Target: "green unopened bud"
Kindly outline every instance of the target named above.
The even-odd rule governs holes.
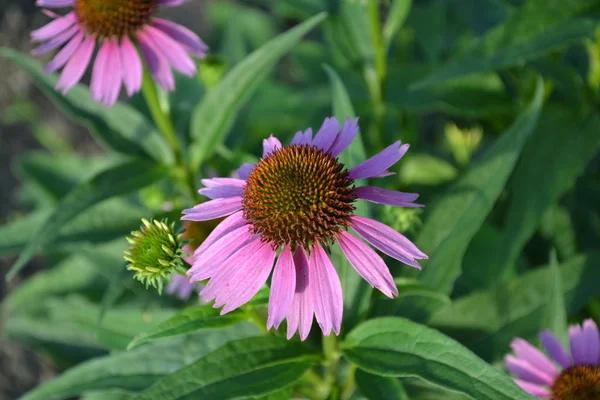
[[[131,246],[125,253],[125,260],[129,262],[127,269],[135,272],[134,278],[144,283],[147,287],[153,285],[161,294],[165,282],[169,281],[173,273],[186,273],[182,259],[182,246],[181,236],[175,233],[173,223],[170,227],[164,222],[153,220],[142,219],[143,224],[139,231],[132,232],[127,239]]]
[[[456,161],[463,166],[468,164],[472,155],[480,146],[483,136],[483,132],[481,128],[477,127],[462,129],[458,128],[455,124],[451,123],[445,126],[445,132],[446,142],[453,154]]]

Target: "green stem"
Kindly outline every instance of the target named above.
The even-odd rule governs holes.
[[[324,336],[322,344],[323,350],[325,357],[324,365],[325,373],[325,382],[330,389],[329,394],[329,400],[338,400],[340,395],[340,390],[338,382],[338,371],[340,355],[338,347],[337,338],[334,334],[329,336]]]
[[[377,72],[381,82],[384,81],[387,71],[386,53],[383,41],[379,0],[369,0],[368,7],[368,12],[370,23],[371,33],[373,41],[373,46],[375,53],[375,64]]]
[[[356,366],[350,364],[348,374],[344,383],[343,388],[342,386],[341,400],[346,400],[350,399],[355,389],[355,380]]]
[[[366,63],[364,71],[364,77],[368,87],[373,107],[374,118],[373,125],[369,130],[369,136],[372,141],[371,145],[376,148],[383,148],[383,125],[385,114],[385,108],[383,88],[387,73],[387,55],[383,41],[379,0],[369,0],[368,5],[368,13],[374,52],[374,63]]]
[[[182,149],[175,130],[169,110],[165,107],[161,106],[156,85],[149,72],[145,69],[142,85],[142,92],[148,108],[156,125],[166,140],[173,152],[176,164],[179,168],[177,170],[177,175],[183,186],[188,193],[195,202],[199,202],[199,196],[195,188],[193,175],[188,167],[183,155]]]

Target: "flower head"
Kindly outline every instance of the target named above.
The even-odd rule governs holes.
[[[186,270],[184,267],[182,259],[182,243],[180,240],[180,235],[175,234],[173,226],[169,226],[165,223],[156,220],[150,221],[142,219],[143,224],[140,230],[132,233],[127,239],[130,244],[129,250],[125,252],[125,260],[129,262],[127,269],[135,272],[134,277],[144,283],[147,288],[150,284],[155,287],[161,292],[165,281],[171,278],[172,273],[185,274]]]
[[[290,145],[285,147],[273,136],[264,140],[263,158],[255,165],[245,164],[238,171],[239,178],[217,178],[203,180],[204,188],[199,191],[211,200],[184,211],[183,220],[200,221],[227,216],[194,253],[193,266],[187,273],[192,281],[211,279],[200,295],[207,301],[215,300],[215,307],[223,306],[222,314],[232,311],[249,301],[265,283],[273,270],[267,328],[277,327],[287,318],[288,338],[298,330],[303,341],[309,334],[314,314],[324,334],[340,334],[343,306],[341,282],[325,248],[337,242],[356,271],[372,285],[390,297],[398,294],[393,278],[382,258],[364,242],[348,231],[353,230],[366,241],[384,253],[418,269],[418,260],[428,257],[405,237],[382,223],[354,214],[354,203],[360,199],[382,204],[409,207],[421,207],[413,202],[419,196],[369,186],[355,187],[356,180],[389,175],[388,169],[398,161],[409,148],[398,141],[375,156],[349,169],[337,158],[352,142],[358,131],[357,120],[347,119],[340,131],[336,118],[328,118],[313,139],[311,129],[297,133]]]
[[[150,72],[159,85],[167,91],[174,90],[174,78],[171,68],[189,76],[196,74],[196,66],[189,54],[204,57],[208,48],[197,35],[182,26],[154,16],[159,6],[176,6],[182,4],[183,0],[37,0],[37,6],[48,8],[72,7],[71,11],[63,16],[47,12],[54,20],[31,33],[32,39],[43,43],[32,51],[35,55],[63,47],[45,68],[45,72],[50,73],[64,68],[56,87],[66,93],[80,81],[92,59],[94,48],[99,48],[93,67],[91,86],[92,98],[108,106],[115,104],[123,85],[129,97],[141,89],[143,70],[142,61],[136,47],[138,45]]]
[[[585,400],[600,399],[600,335],[596,323],[589,318],[581,325],[572,325],[569,329],[569,340],[570,352],[566,350],[554,335],[549,331],[545,331],[540,334],[541,341],[550,359],[543,353],[525,340],[518,338],[510,343],[515,355],[507,355],[505,361],[507,369],[516,377],[515,382],[528,393],[541,399],[564,400]]]

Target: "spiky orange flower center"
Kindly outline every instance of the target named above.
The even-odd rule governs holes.
[[[261,160],[250,174],[243,195],[243,207],[244,217],[250,221],[253,233],[260,234],[265,241],[272,243],[274,247],[289,245],[293,249],[299,246],[310,249],[315,242],[331,242],[342,227],[346,227],[354,209],[353,203],[357,197],[353,194],[353,180],[348,178],[348,173],[343,164],[333,157],[312,146],[304,145],[292,145],[275,151]]]
[[[111,37],[115,36],[119,38],[126,36],[132,35],[149,22],[152,15],[154,14],[157,4],[157,0],[75,0],[75,11],[80,22],[90,34],[95,34],[101,37]]]
[[[600,367],[591,365],[579,365],[564,370],[556,380],[552,388],[552,400],[600,400]]]

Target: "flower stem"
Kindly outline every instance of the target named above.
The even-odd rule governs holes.
[[[369,130],[369,135],[372,139],[371,145],[376,148],[383,148],[383,125],[385,114],[385,106],[383,88],[387,73],[387,53],[383,42],[380,9],[380,0],[368,0],[368,14],[374,53],[374,62],[367,61],[364,70],[364,76],[370,95],[373,107],[374,119],[373,123]]]
[[[329,394],[329,400],[335,400],[339,399],[340,393],[340,388],[338,384],[338,371],[340,355],[338,347],[337,338],[335,335],[331,334],[331,335],[323,337],[322,348],[323,346],[323,352],[325,356],[324,366],[325,372],[325,382],[330,389]]]

